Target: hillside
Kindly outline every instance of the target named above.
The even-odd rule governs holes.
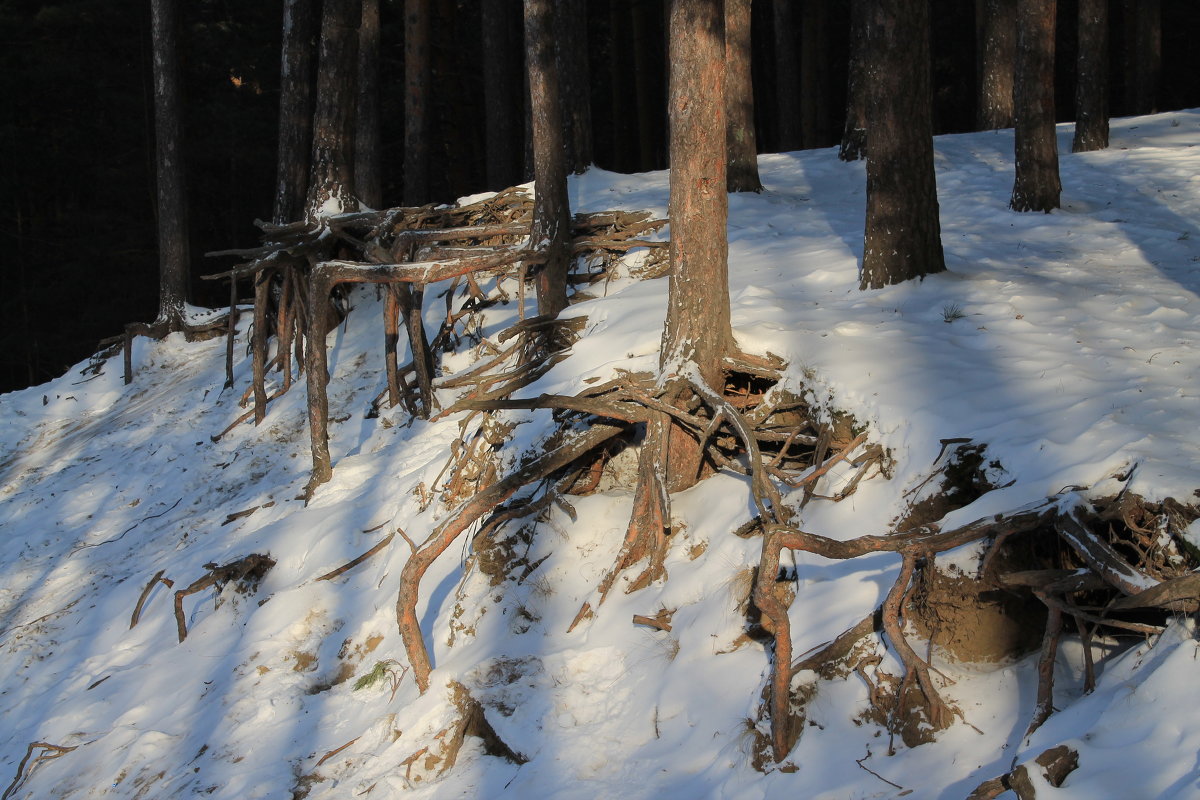
[[[667,579],[630,594],[615,590],[593,618],[567,630],[614,560],[631,511],[630,482],[615,459],[596,492],[551,504],[534,525],[511,525],[504,554],[459,539],[423,579],[418,612],[434,666],[429,693],[417,694],[395,619],[399,575],[410,550],[453,511],[442,500],[448,460],[479,428],[479,415],[415,421],[400,407],[369,413],[383,385],[381,303],[370,287],[351,294],[348,320],[329,336],[333,479],[304,504],[310,453],[302,382],[273,403],[263,425],[241,424],[213,442],[239,415],[251,368],[241,328],[233,388],[224,389],[224,342],[136,341],[133,385],[122,385],[120,357],[78,365],[56,381],[0,397],[0,741],[0,783],[12,798],[622,797],[956,798],[1061,743],[1078,752],[1079,766],[1058,789],[1039,779],[1039,797],[1200,797],[1196,623],[1182,611],[1138,621],[1165,632],[1092,638],[1098,684],[1085,695],[1084,646],[1069,623],[1055,661],[1054,714],[1027,738],[1038,682],[1037,629],[1031,654],[992,663],[961,663],[939,643],[928,650],[938,691],[957,711],[952,725],[918,747],[888,733],[870,699],[904,670],[893,648],[874,635],[838,678],[801,672],[792,688],[805,700],[800,739],[783,764],[763,764],[761,699],[771,660],[762,638],[747,638],[747,596],[762,537],[732,535],[754,516],[747,478],[724,471],[676,497]],[[1200,547],[1200,525],[1188,511],[1200,491],[1200,228],[1200,110],[1113,121],[1110,149],[1069,155],[1071,126],[1059,126],[1064,207],[1051,215],[1011,213],[1012,131],[938,137],[936,163],[948,273],[870,293],[857,290],[865,184],[862,164],[841,164],[832,149],[760,157],[765,193],[730,197],[730,265],[734,331],[742,350],[785,360],[783,383],[826,422],[849,415],[882,460],[846,458],[822,476],[796,524],[833,540],[887,533],[935,488],[947,466],[977,454],[979,495],[939,520],[943,530],[1047,501],[1078,509],[1135,497],[1184,559]],[[569,356],[521,394],[571,394],[624,373],[656,370],[667,280],[635,278],[646,251],[638,250],[564,313],[587,319]],[[837,562],[798,552],[780,574],[796,591],[789,615],[798,658],[834,639],[882,604],[902,569],[896,554],[882,552]],[[570,183],[573,211],[667,210],[667,173],[624,175],[593,169]],[[500,471],[543,447],[555,424],[549,411],[505,411],[492,418],[509,432],[495,452]],[[183,598],[187,637],[180,643],[167,578],[176,591],[251,553],[274,559],[261,577]],[[519,318],[514,298],[482,312],[476,333],[491,342]],[[487,350],[469,338],[440,364],[444,376],[468,370]],[[937,558],[943,570],[976,571],[982,546],[974,542]],[[400,531],[374,555],[329,580],[317,580]],[[426,298],[430,325],[446,314],[443,301]],[[924,632],[910,627],[907,639],[925,657]],[[439,389],[442,408],[461,390]],[[634,614],[669,624],[631,624]]]

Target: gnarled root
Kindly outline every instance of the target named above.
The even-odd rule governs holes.
[[[575,436],[567,436],[555,446],[548,446],[547,451],[505,478],[492,484],[461,505],[454,515],[438,527],[428,539],[413,552],[402,571],[396,609],[398,626],[418,688],[423,693],[428,690],[432,667],[422,634],[416,610],[421,578],[432,564],[449,546],[469,526],[509,498],[522,487],[571,464],[589,451],[622,432],[623,427],[595,422],[589,428]]]

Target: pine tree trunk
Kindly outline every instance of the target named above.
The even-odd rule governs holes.
[[[867,14],[868,42],[873,58],[869,75],[867,128],[869,139],[867,166],[867,202],[863,266],[860,289],[877,288],[945,270],[933,156],[929,47],[929,0],[872,0]]]
[[[754,114],[754,102],[751,69],[751,0],[725,0],[726,64],[725,107],[727,118],[727,190],[733,192],[762,192],[762,187],[758,169]]]
[[[319,17],[315,0],[285,0],[283,12],[277,174],[272,221],[281,225],[303,217],[307,194],[312,146],[314,89]]]
[[[1076,127],[1072,147],[1073,153],[1106,149],[1109,143],[1108,82],[1108,0],[1079,0],[1079,45],[1077,63],[1076,108]]]
[[[556,11],[556,54],[559,74],[568,171],[578,174],[584,172],[593,162],[592,132],[587,27],[587,0],[558,0]]]
[[[846,120],[838,157],[844,161],[853,161],[866,157],[867,133],[866,129],[869,49],[866,41],[867,29],[866,22],[867,0],[850,0],[850,30]]]
[[[355,167],[356,195],[370,208],[382,208],[382,185],[379,66],[381,39],[380,12],[380,0],[362,0],[362,20],[359,30],[358,100],[355,153],[356,158]]]
[[[566,279],[570,258],[570,215],[566,178],[566,165],[561,123],[562,119],[554,42],[554,0],[524,0],[526,61],[530,87],[535,193],[532,240],[535,246],[546,253],[547,259],[539,271],[537,281],[538,310],[541,315],[556,315],[567,306]]]
[[[978,27],[978,38],[980,83],[978,113],[978,126],[980,130],[991,130],[1014,127],[1014,82],[1017,42],[1017,0],[979,0],[976,11],[981,17]]]
[[[801,9],[801,58],[800,73],[801,81],[800,96],[801,140],[804,148],[825,147],[832,143],[829,122],[829,80],[828,13],[827,0],[804,0]]]
[[[182,98],[177,43],[180,27],[176,0],[155,0],[151,3],[152,23],[156,156],[157,213],[160,276],[158,324],[165,323],[170,331],[182,330],[183,310],[188,294],[190,274],[190,261],[188,245],[188,222],[181,122]]]
[[[416,206],[430,201],[429,191],[430,133],[430,115],[429,104],[431,85],[430,17],[431,13],[429,0],[405,0],[404,8],[405,20],[405,98],[404,177],[403,204],[409,206]]]
[[[721,0],[672,0],[670,27],[670,71],[669,106],[671,163],[669,213],[671,226],[669,303],[661,353],[661,369],[668,375],[692,370],[719,395],[724,389],[721,358],[733,351],[728,284],[728,268],[725,122],[723,105],[725,74],[724,14]],[[672,425],[666,476],[669,491],[678,491],[694,484],[700,476],[701,455],[698,443]]]
[[[354,195],[354,168],[356,84],[358,65],[358,29],[362,14],[361,0],[325,0],[322,21],[316,105],[314,116],[313,156],[307,206],[308,217],[314,218],[324,213],[352,211],[358,209],[358,202]]]
[[[523,72],[519,62],[521,50],[516,35],[517,10],[510,0],[482,0],[483,79],[484,83],[486,160],[487,185],[490,189],[498,190],[518,184],[522,179],[523,128],[521,111],[524,107]]]
[[[1010,205],[1013,210],[1048,212],[1060,206],[1061,183],[1059,175],[1055,121],[1054,88],[1055,0],[1018,0],[1018,49],[1015,91],[1016,111],[1016,177]]]
[[[782,152],[796,150],[803,146],[800,119],[800,65],[793,0],[771,0],[774,19],[775,64],[777,127],[777,148]]]

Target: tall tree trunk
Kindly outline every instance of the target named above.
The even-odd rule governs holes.
[[[733,350],[728,284],[728,264],[725,124],[723,107],[725,38],[722,0],[672,0],[670,27],[670,79],[669,98],[671,163],[669,212],[671,228],[669,302],[661,353],[662,372],[677,375],[692,369],[717,394],[724,392],[721,358]],[[667,466],[667,489],[676,492],[694,484],[700,476],[701,454],[698,443],[672,425]]]
[[[404,8],[405,22],[405,95],[404,178],[403,203],[409,207],[429,202],[430,122],[431,62],[432,64],[430,25],[431,10],[429,0],[405,0]]]
[[[800,120],[800,63],[796,24],[792,0],[772,0],[774,27],[775,76],[777,124],[777,147],[781,152],[799,149],[803,144]]]
[[[751,70],[751,0],[725,0],[725,52],[726,64],[725,109],[727,117],[727,190],[733,192],[761,192],[762,186],[758,169],[754,114],[753,84]]]
[[[592,129],[587,28],[587,0],[558,0],[556,11],[556,52],[561,94],[568,171],[578,174],[584,172],[593,162]]]
[[[554,0],[524,0],[526,60],[531,101],[535,197],[532,240],[536,247],[545,251],[548,258],[538,272],[537,289],[539,314],[554,316],[567,306],[566,279],[570,258],[570,211],[567,193],[566,166],[562,135],[562,117],[553,37],[554,27]]]
[[[981,131],[1012,127],[1014,123],[1014,75],[1017,45],[1017,0],[978,0],[977,11],[981,18],[978,25],[979,81],[978,127]]]
[[[868,112],[867,202],[863,266],[860,289],[877,288],[945,270],[933,156],[929,46],[929,0],[873,0],[867,13],[868,44],[872,52]]]
[[[159,256],[159,309],[157,322],[172,332],[183,328],[183,308],[188,296],[190,269],[188,241],[188,222],[181,125],[182,99],[177,43],[180,27],[176,0],[151,0],[153,57],[156,157],[157,212]]]
[[[483,79],[484,83],[486,160],[487,186],[495,191],[520,183],[522,177],[524,92],[518,40],[514,23],[520,20],[512,0],[482,0]]]
[[[828,13],[827,0],[804,0],[801,7],[800,94],[801,140],[805,148],[827,147],[832,141],[829,122],[829,76]]]
[[[839,158],[844,161],[854,161],[866,156],[867,133],[866,129],[869,49],[866,41],[867,31],[866,16],[868,0],[850,0],[850,29],[846,119],[839,151]]]
[[[1109,145],[1108,81],[1108,0],[1079,0],[1078,21],[1079,38],[1077,64],[1076,105],[1076,125],[1072,148],[1073,153],[1105,149]]]
[[[315,72],[319,29],[318,5],[316,0],[285,0],[283,12],[277,174],[273,213],[274,223],[282,225],[303,217],[307,194],[312,146]]]
[[[362,17],[359,34],[358,97],[355,154],[355,169],[356,193],[362,202],[373,209],[382,207],[382,183],[379,66],[381,41],[380,0],[362,0]]]
[[[1161,12],[1161,0],[1124,0],[1125,39],[1123,71],[1126,77],[1125,90],[1126,113],[1136,115],[1153,113],[1158,110],[1158,100],[1161,77],[1161,43],[1162,35]]]
[[[322,21],[316,105],[314,116],[313,156],[307,206],[307,215],[312,219],[324,213],[352,211],[359,207],[354,193],[354,169],[356,80],[358,67],[358,28],[362,15],[361,0],[325,0]]]
[[[1061,190],[1055,128],[1054,83],[1054,61],[1056,0],[1018,0],[1018,48],[1015,92],[1016,110],[1016,176],[1010,206],[1017,211],[1048,211],[1059,207]]]

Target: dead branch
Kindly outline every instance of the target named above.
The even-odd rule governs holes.
[[[330,580],[339,576],[362,563],[372,556],[379,552],[391,542],[395,535],[395,532],[389,534],[365,552],[343,565],[315,579],[317,581],[323,581]]]
[[[252,554],[222,566],[210,563],[204,566],[208,573],[183,589],[176,591],[174,597],[174,611],[177,624],[178,641],[183,642],[187,636],[186,619],[183,610],[183,598],[209,587],[216,587],[219,592],[228,582],[240,583],[248,580],[255,583],[276,563],[268,555]]]
[[[1054,517],[1055,528],[1059,535],[1093,570],[1125,595],[1135,595],[1155,586],[1159,582],[1133,567],[1107,543],[1090,533],[1071,511]]]
[[[1036,790],[1028,771],[1032,764],[1041,769],[1041,777],[1053,787],[1060,787],[1074,770],[1078,768],[1078,752],[1065,745],[1059,745],[1045,751],[1032,760],[1022,763],[1006,774],[983,782],[972,791],[966,800],[993,800],[1009,790],[1013,791],[1019,800],[1036,800]]]
[[[145,603],[150,593],[155,585],[160,582],[169,589],[173,588],[174,582],[169,579],[163,578],[165,570],[159,570],[150,580],[146,585],[140,594],[134,610],[132,614],[129,628],[132,630],[138,623]]]

